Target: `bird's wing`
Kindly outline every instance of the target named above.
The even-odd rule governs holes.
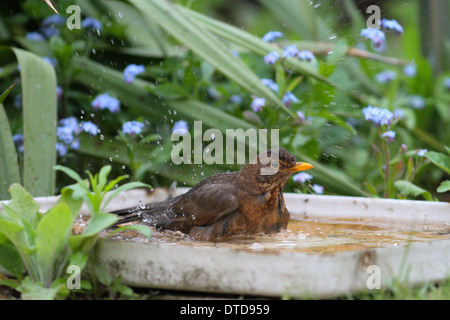
[[[188,194],[177,202],[172,209],[178,215],[183,215],[187,219],[191,219],[194,225],[201,226],[212,224],[222,217],[236,211],[239,207],[239,203],[235,194],[236,190],[236,186],[218,183],[208,183],[200,186]]]

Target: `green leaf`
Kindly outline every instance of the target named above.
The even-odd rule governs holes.
[[[433,198],[429,192],[422,188],[406,180],[399,180],[394,183],[395,187],[399,190],[401,195],[417,197],[421,195],[427,200],[433,200]]]
[[[327,64],[332,64],[332,65],[336,64],[346,56],[348,49],[347,44],[347,40],[346,42],[345,38],[338,39],[332,51],[328,56],[326,62],[327,60]]]
[[[109,271],[105,266],[100,264],[96,264],[93,269],[96,279],[101,283],[106,286],[111,286],[113,280],[111,275]]]
[[[157,86],[150,90],[152,93],[159,97],[161,97],[170,100],[174,100],[184,98],[188,98],[190,95],[182,86],[176,85],[172,83],[164,83]]]
[[[34,54],[17,48],[12,48],[17,58],[20,68],[23,103],[24,164],[23,173],[23,183],[26,190],[35,197],[53,195],[55,184],[55,174],[53,167],[56,163],[56,134],[57,112],[56,79],[55,72],[53,66]]]
[[[183,114],[196,120],[200,120],[209,127],[218,129],[225,133],[227,129],[241,129],[245,130],[250,129],[256,129],[258,128],[245,121],[207,104],[196,100],[185,100],[183,101],[175,101],[169,102],[169,105]]]
[[[442,153],[439,153],[434,151],[430,151],[425,153],[425,157],[427,158],[434,164],[449,174],[450,174],[450,157]]]
[[[13,209],[7,205],[3,204],[3,210],[0,216],[0,232],[5,236],[15,245],[17,249],[21,254],[24,259],[27,259],[28,255],[35,251],[35,243],[36,233],[32,225],[18,213]]]
[[[106,207],[112,199],[121,193],[128,190],[136,188],[141,188],[139,187],[146,188],[152,188],[149,185],[141,182],[129,182],[115,189],[104,203],[102,207],[102,209],[106,208]]]
[[[58,201],[58,203],[65,203],[68,207],[72,214],[74,220],[77,216],[80,210],[83,203],[82,199],[77,197],[73,197],[73,190],[69,189],[63,189],[61,193],[61,195]]]
[[[96,243],[97,241],[98,234],[92,233],[94,234],[80,234],[74,235],[69,238],[69,245],[73,253],[74,252],[80,252],[87,255],[92,249]]]
[[[21,185],[15,183],[10,186],[9,191],[11,195],[11,200],[8,206],[13,210],[18,213],[21,217],[30,223],[34,229],[39,221],[42,215],[38,211],[40,206],[33,198]]]
[[[166,34],[162,32],[154,22],[145,18],[141,15],[139,10],[127,3],[116,1],[103,1],[102,3],[108,8],[110,12],[120,12],[122,15],[112,15],[111,18],[121,25],[126,38],[131,41],[132,47],[121,49],[126,53],[137,56],[156,57],[166,57],[174,55],[180,56],[183,52],[183,50],[171,44]],[[120,18],[125,17],[126,19]]]
[[[315,12],[317,11],[308,1],[288,0],[279,0],[275,1],[271,0],[260,0],[261,3],[269,9],[280,22],[294,32],[295,32],[303,38],[310,39],[328,40],[329,36],[329,28],[320,16]]]
[[[21,283],[20,287],[16,288],[21,292],[21,299],[26,300],[51,300],[55,299],[58,292],[60,288],[52,288],[46,287],[41,283],[32,281],[29,277],[26,277]]]
[[[266,98],[273,107],[280,108],[287,113],[291,115],[291,112],[279,99],[271,90],[262,84],[259,77],[246,65],[238,58],[232,54],[232,51],[221,41],[182,8],[164,0],[147,1],[141,0],[130,0],[148,19],[157,23],[190,49],[228,77],[249,91],[258,96]]]
[[[342,127],[347,130],[350,134],[354,136],[356,135],[356,131],[353,127],[353,126],[343,120],[334,114],[330,112],[326,111],[313,111],[309,114],[312,116],[315,116],[324,118]]]
[[[13,245],[4,243],[0,243],[0,265],[5,269],[11,273],[17,278],[22,278],[24,267],[19,253]]]
[[[89,254],[89,253],[97,242],[99,233],[114,224],[118,219],[117,215],[106,213],[100,212],[96,212],[91,218],[89,222],[88,227],[84,230],[82,234],[74,235],[69,239],[69,243],[71,248],[73,252],[80,252],[84,254]]]
[[[406,180],[410,181],[412,179],[414,167],[414,162],[412,157],[409,157],[407,164],[407,167]]]
[[[375,187],[371,184],[367,182],[364,183],[364,184],[369,191],[372,195],[372,196],[377,197],[378,197],[378,193]]]
[[[0,104],[4,103],[3,102],[7,97],[11,91],[12,89],[15,85],[16,84],[13,84],[3,92],[0,96]]]
[[[89,254],[85,252],[77,251],[72,254],[69,261],[69,265],[75,265],[79,267],[81,272],[84,269],[88,261],[89,255]]]
[[[89,185],[87,181],[82,179],[78,174],[78,173],[71,169],[67,167],[59,165],[54,166],[54,169],[61,171],[65,173],[70,177],[79,183],[80,187],[84,189],[85,190],[90,192]]]
[[[110,165],[106,165],[101,168],[100,171],[98,175],[98,183],[97,187],[99,191],[102,191],[104,188],[108,180],[107,179],[108,176],[111,171],[112,167]]]
[[[450,191],[450,180],[445,180],[447,181],[443,181],[437,189],[437,192],[442,193],[449,191]]]
[[[162,139],[160,138],[162,137],[158,134],[149,134],[149,135],[141,139],[138,143],[138,145],[142,145],[146,143],[148,143]]]
[[[13,183],[20,183],[20,174],[19,167],[16,154],[16,149],[14,143],[12,139],[12,135],[6,113],[2,104],[0,102],[0,199],[5,199],[9,198],[8,191],[9,186]]]
[[[111,226],[119,219],[116,215],[102,212],[98,212],[93,215],[89,221],[88,227],[84,230],[82,234],[85,235],[96,235],[105,229]]]
[[[112,180],[105,186],[104,191],[107,192],[114,188],[119,182],[123,180],[128,178],[130,176],[126,175],[122,175],[124,176],[120,176],[115,179]]]
[[[244,48],[250,51],[261,55],[265,55],[272,51],[277,50],[281,56],[282,52],[281,49],[278,49],[271,44],[264,41],[260,38],[255,36],[236,27],[218,20],[210,18],[197,12],[179,6],[180,9],[210,31],[218,36]],[[302,74],[308,75],[318,80],[334,86],[330,81],[318,73],[309,63],[293,58],[287,58],[284,62],[287,68],[292,69]]]
[[[36,247],[36,251],[39,267],[42,274],[40,278],[46,287],[49,287],[54,279],[56,266],[57,262],[62,258],[60,256],[65,249],[67,249],[68,241],[72,231],[73,218],[69,207],[64,203],[58,203],[43,216],[37,227]]]

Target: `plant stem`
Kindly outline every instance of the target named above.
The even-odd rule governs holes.
[[[389,158],[390,160],[389,145],[389,144],[390,143],[382,141],[385,154],[385,187],[384,198],[388,198],[389,196],[389,183],[390,167],[390,163]]]

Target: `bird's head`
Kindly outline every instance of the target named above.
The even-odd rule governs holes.
[[[268,189],[276,186],[283,187],[291,175],[297,172],[314,168],[311,164],[304,162],[297,162],[296,157],[283,148],[278,149],[280,150],[270,149],[264,152],[260,153],[255,161],[244,169],[253,177],[258,181],[258,185],[263,189]]]

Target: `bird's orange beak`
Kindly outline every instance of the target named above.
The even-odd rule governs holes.
[[[314,168],[314,166],[308,163],[304,162],[297,162],[294,167],[289,168],[288,170],[296,172],[299,171],[303,171]]]

